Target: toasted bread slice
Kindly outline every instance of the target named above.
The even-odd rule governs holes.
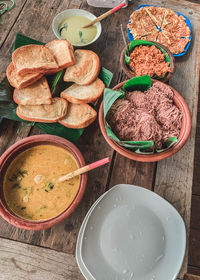
[[[105,86],[103,82],[98,78],[94,81],[94,82],[89,85],[84,86],[75,84],[66,89],[61,93],[61,97],[67,99],[69,102],[77,104],[88,103],[92,102],[98,99],[103,93]]]
[[[42,77],[44,75],[41,73],[32,73],[26,74],[22,76],[18,75],[13,63],[11,62],[8,66],[6,72],[7,78],[10,84],[15,88],[20,89],[28,86],[34,83]]]
[[[55,69],[46,71],[44,74],[47,75],[52,75],[61,71],[65,69],[66,68],[61,67],[57,68],[55,71]]]
[[[53,98],[52,100],[52,104],[48,105],[18,105],[16,113],[21,119],[30,121],[52,123],[57,121],[61,119],[66,115],[68,102],[64,99],[60,98]]]
[[[52,99],[51,92],[49,86],[45,77],[44,77],[40,79],[40,80],[33,84],[25,88],[21,89],[15,89],[14,91],[13,98],[16,103],[20,105],[35,105],[50,104],[52,103]]]
[[[59,120],[59,123],[69,128],[72,128],[77,129],[86,127],[90,125],[96,118],[97,114],[95,110],[87,104],[73,104],[69,103],[67,113],[65,117],[63,119]]]
[[[64,81],[70,81],[80,85],[88,85],[92,83],[97,77],[99,73],[100,69],[100,61],[98,55],[92,51],[86,50],[81,50],[79,49],[74,52],[75,60],[76,64],[67,68],[64,77]]]
[[[12,60],[16,69],[16,70],[19,75],[23,75],[29,73],[39,73],[44,72],[58,68],[58,66],[54,57],[52,53],[47,47],[40,45],[25,45],[15,50],[12,55]]]
[[[54,73],[59,71],[70,66],[75,64],[75,61],[73,49],[72,45],[66,40],[62,39],[60,40],[56,39],[51,41],[45,45],[53,54],[55,59],[57,63],[59,68],[56,70],[51,70],[47,72],[49,73]]]

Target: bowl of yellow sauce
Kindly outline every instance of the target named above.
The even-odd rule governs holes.
[[[52,28],[55,35],[58,39],[65,39],[69,41],[73,46],[77,47],[81,47],[86,46],[96,41],[99,37],[101,33],[101,23],[99,22],[87,28],[83,28],[84,26],[88,24],[92,21],[96,19],[96,16],[95,16],[91,13],[85,10],[79,9],[69,9],[63,11],[55,16],[55,17],[52,24]]]
[[[79,203],[84,193],[88,176],[85,174],[75,177],[67,181],[59,182],[59,177],[69,173],[85,165],[85,162],[81,153],[72,143],[60,137],[49,135],[36,135],[24,139],[11,146],[0,158],[0,215],[11,224],[24,229],[37,230],[48,228],[60,222],[71,214]]]

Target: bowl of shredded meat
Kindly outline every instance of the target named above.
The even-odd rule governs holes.
[[[151,41],[137,40],[133,40],[128,47],[129,49],[124,48],[121,54],[120,60],[121,66],[126,75],[130,78],[144,75],[148,75],[152,78],[164,82],[168,82],[172,76],[175,70],[175,60],[173,55],[168,48],[156,42]]]
[[[99,112],[99,122],[101,131],[108,144],[115,150],[122,155],[130,159],[143,162],[156,162],[167,158],[178,152],[185,144],[189,136],[191,128],[191,118],[189,109],[183,97],[172,87],[162,82],[152,79],[152,83],[150,88],[143,92],[139,90],[129,91],[125,92],[124,98],[119,98],[113,103],[106,116],[106,121],[104,114],[104,105],[102,100]],[[121,145],[122,142],[129,143],[129,141],[147,141],[148,143],[152,141],[154,144],[153,152],[149,153],[145,151],[138,153],[138,150],[130,149],[126,146]],[[115,92],[122,91],[124,84],[128,81],[124,81],[113,88]],[[178,140],[172,146],[166,147],[165,142],[175,137]],[[117,141],[108,134],[105,126],[108,125],[119,141]]]

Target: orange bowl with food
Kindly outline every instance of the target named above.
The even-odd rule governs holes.
[[[138,40],[134,40],[129,44],[128,49],[124,48],[121,54],[120,59],[121,66],[126,75],[130,78],[136,77],[137,76],[148,75],[152,78],[159,80],[163,82],[168,82],[172,76],[175,70],[175,60],[173,55],[168,48],[163,45],[156,42],[150,41]]]
[[[127,81],[125,81],[117,85],[113,89],[115,94],[119,96],[119,98],[115,98],[115,101],[109,110],[104,114],[105,108],[104,104],[105,98],[101,105],[99,112],[99,122],[101,131],[108,144],[115,150],[122,155],[130,159],[143,162],[153,162],[162,160],[167,158],[178,152],[186,142],[189,136],[191,128],[191,119],[188,107],[184,99],[176,90],[162,82],[158,81],[152,79],[151,88],[144,93],[137,89],[124,95],[120,90],[122,90]],[[159,91],[160,95],[156,97]],[[162,91],[166,89],[166,93]],[[109,98],[112,98],[110,94]]]
[[[60,182],[59,177],[69,173],[85,165],[85,162],[81,153],[72,143],[60,137],[49,135],[36,135],[24,139],[14,144],[1,156],[0,161],[0,214],[7,222],[17,227],[30,230],[40,230],[51,227],[68,217],[75,209],[79,203],[85,191],[87,176],[86,174],[81,175],[67,181]]]

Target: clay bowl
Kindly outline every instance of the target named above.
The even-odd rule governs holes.
[[[174,101],[176,105],[181,111],[183,115],[182,124],[182,126],[178,140],[179,141],[170,148],[162,152],[158,153],[145,155],[136,153],[121,146],[115,141],[114,140],[109,138],[106,132],[105,127],[105,122],[103,110],[103,101],[102,101],[99,112],[99,122],[101,131],[105,139],[110,146],[116,151],[123,156],[132,160],[143,162],[154,162],[162,160],[167,158],[175,154],[176,153],[183,147],[187,140],[189,136],[191,128],[191,118],[189,109],[183,97],[173,88],[169,86],[173,91],[174,93]],[[121,87],[127,82],[125,81],[121,83],[120,83],[113,88],[113,90],[119,89],[123,88]],[[157,81],[152,79],[152,84],[159,81]]]
[[[149,42],[153,42],[155,46],[158,45],[164,49],[168,54],[170,58],[171,63],[170,64],[171,68],[171,72],[167,73],[163,78],[157,79],[160,81],[165,82],[165,83],[169,81],[169,80],[172,76],[175,70],[175,60],[173,55],[168,48],[163,45],[156,42],[151,41]],[[135,74],[130,67],[126,64],[125,59],[125,52],[126,48],[124,48],[122,52],[120,57],[120,61],[122,69],[129,78],[131,78],[135,77]]]
[[[83,195],[85,191],[87,179],[87,174],[81,175],[79,188],[77,193],[74,199],[67,209],[59,215],[55,217],[48,220],[42,221],[32,221],[21,218],[15,215],[8,207],[4,199],[3,190],[3,181],[4,175],[9,165],[14,158],[20,153],[36,145],[45,144],[49,144],[58,146],[63,148],[69,151],[74,157],[77,161],[79,168],[85,165],[84,159],[80,151],[70,142],[63,138],[57,136],[49,135],[37,135],[25,138],[22,140],[16,143],[9,148],[4,153],[0,158],[0,214],[6,221],[15,226],[23,229],[32,230],[42,230],[53,226],[62,221],[70,215],[75,209],[80,202]]]

